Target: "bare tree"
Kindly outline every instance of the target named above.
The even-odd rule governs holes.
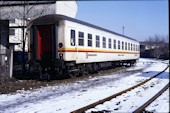
[[[0,1],[0,19],[6,19],[10,20],[15,19],[19,19],[23,22],[19,24],[15,27],[22,29],[22,59],[23,63],[22,64],[22,69],[24,73],[26,71],[25,64],[25,57],[24,59],[25,50],[26,36],[27,35],[26,32],[27,31],[26,27],[28,23],[29,19],[33,19],[44,15],[46,14],[53,13],[54,15],[54,7],[56,6],[51,4],[56,2],[54,1],[22,1]],[[42,4],[38,6],[40,7],[38,8],[37,6],[40,2]]]
[[[145,42],[148,46],[148,49],[152,49],[152,48],[154,41],[152,36],[149,36],[148,39],[145,40]]]
[[[169,35],[166,35],[165,38],[165,43],[163,49],[164,53],[163,57],[164,55],[165,59],[169,59]]]
[[[149,36],[149,38],[145,40],[145,42],[149,47],[149,51],[151,52],[149,52],[151,57],[158,58],[158,59],[161,58],[168,58],[169,52],[169,40],[168,42],[169,37],[164,35],[159,35],[157,34],[153,36]]]

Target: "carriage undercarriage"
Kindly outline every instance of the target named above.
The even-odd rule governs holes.
[[[37,73],[40,79],[44,79],[48,80],[55,79],[59,79],[72,78],[80,76],[88,75],[90,73],[96,73],[101,70],[110,69],[115,67],[124,66],[130,66],[134,64],[135,64],[136,60],[128,60],[124,61],[119,61],[107,62],[87,63],[77,64],[74,62],[55,61],[52,61],[47,63],[47,61],[31,61],[33,62],[29,64],[29,72],[32,73]]]

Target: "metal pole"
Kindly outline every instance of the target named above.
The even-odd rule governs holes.
[[[122,27],[123,29],[123,36],[124,34],[124,26]]]
[[[13,52],[14,48],[13,44],[10,48],[10,60],[9,58],[10,62],[10,78],[12,78],[13,74]]]
[[[22,52],[22,71],[24,75],[26,70],[25,63],[25,27],[26,13],[26,4],[25,6],[26,2],[27,1],[24,1],[23,10],[23,18],[22,23],[23,21],[22,25],[23,23],[22,28],[22,39],[23,37],[22,44],[23,45]]]

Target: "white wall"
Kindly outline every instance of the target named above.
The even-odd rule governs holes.
[[[65,15],[70,17],[75,18],[77,13],[77,5],[76,1],[57,1],[56,4],[56,12],[54,13],[59,14]]]
[[[44,15],[53,14],[60,14],[65,15],[70,17],[75,18],[77,11],[77,5],[76,1],[56,1],[56,3],[50,4],[44,4],[30,5],[25,7],[26,15],[25,13],[26,18],[34,19]],[[9,20],[18,18],[16,19],[23,19],[24,13],[24,7],[20,5],[21,6],[17,5],[19,6],[14,6],[10,5],[12,6],[1,7],[0,10],[0,19],[4,19],[3,20],[7,19]]]

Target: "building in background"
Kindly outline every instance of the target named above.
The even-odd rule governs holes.
[[[22,51],[23,46],[22,43],[23,38],[22,40],[23,30],[22,32],[23,21],[19,19],[13,19],[9,21],[9,43],[15,43],[14,50],[15,51]],[[27,42],[29,41],[26,40],[25,50],[28,51],[28,45]],[[26,34],[26,31],[25,32]],[[27,37],[26,38],[27,40]]]
[[[75,17],[77,13],[77,2],[73,0],[74,1],[0,1],[0,19],[6,19],[10,20],[15,19],[20,19],[22,20],[24,16],[25,18],[23,19],[28,19],[28,18],[32,20],[33,19],[40,17],[44,15],[53,14],[59,14],[67,16],[74,18],[76,18]]]
[[[140,54],[141,58],[150,58],[165,59],[165,60],[169,59],[169,42],[161,42],[157,43],[153,42],[140,42]]]

